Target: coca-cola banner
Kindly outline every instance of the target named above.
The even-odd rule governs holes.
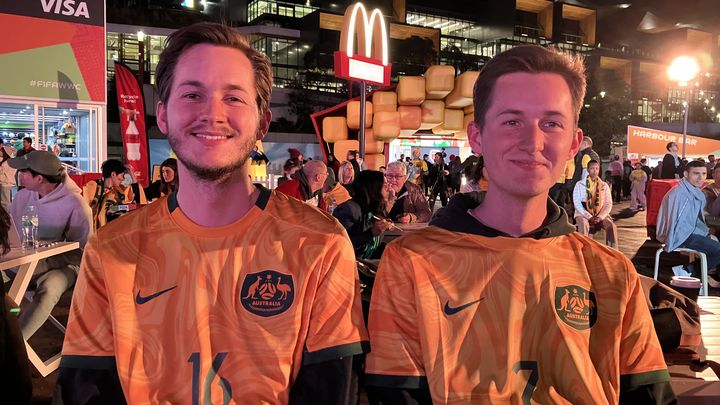
[[[120,117],[120,125],[122,134],[124,157],[125,162],[131,166],[138,182],[144,187],[149,186],[149,159],[144,110],[144,104],[141,90],[138,82],[132,71],[125,65],[115,62],[114,69]]]

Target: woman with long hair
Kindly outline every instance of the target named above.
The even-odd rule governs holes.
[[[146,197],[148,200],[171,194],[177,191],[179,181],[178,177],[177,160],[174,158],[168,158],[162,162],[160,168],[161,174],[160,179],[154,182],[144,190]]]
[[[340,205],[332,213],[346,230],[354,248],[357,259],[379,259],[385,246],[381,242],[384,231],[392,227],[392,222],[384,218],[384,213],[387,196],[387,186],[382,172],[367,170],[360,172],[352,184],[353,192],[352,199]]]
[[[352,195],[352,184],[354,180],[354,176],[355,172],[353,167],[351,163],[345,160],[340,166],[338,172],[337,178],[338,182],[346,188]]]

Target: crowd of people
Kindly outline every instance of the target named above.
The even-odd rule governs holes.
[[[56,155],[35,151],[8,161],[25,184],[9,208],[14,219],[20,204],[39,204],[41,230],[55,233],[44,238],[80,241],[82,252],[53,265],[38,280],[38,289],[50,289],[51,301],[75,283],[54,401],[63,404],[178,403],[231,403],[356,404],[361,390],[372,404],[535,403],[674,403],[669,376],[636,270],[627,258],[583,235],[604,227],[610,247],[618,245],[609,211],[614,191],[600,176],[599,158],[577,124],[586,86],[583,59],[538,46],[521,46],[501,53],[486,64],[475,85],[468,141],[475,153],[464,162],[441,151],[421,158],[419,152],[389,163],[382,171],[368,170],[357,151],[349,151],[344,159],[306,160],[300,151],[292,150],[276,191],[254,184],[248,174],[249,160],[263,160],[253,145],[267,133],[271,120],[272,69],[267,57],[250,46],[246,38],[224,25],[202,22],[171,33],[157,64],[157,122],[178,157],[163,167],[161,183],[142,190],[119,160],[103,163],[103,178],[80,189],[67,179]],[[356,260],[379,260],[369,305],[362,305]],[[430,225],[384,245],[383,233],[398,224],[424,222]],[[46,308],[19,324],[25,337],[48,312]],[[696,188],[695,161],[684,167],[685,182]],[[687,189],[688,198],[698,198],[699,190]],[[121,212],[120,205],[144,207]],[[684,239],[676,230],[667,240]],[[438,197],[442,207],[433,213]]]

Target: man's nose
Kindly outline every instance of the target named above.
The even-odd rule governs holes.
[[[202,113],[201,117],[201,121],[206,122],[221,123],[225,122],[225,106],[222,99],[211,97],[206,100],[206,101],[203,105]]]
[[[541,151],[544,149],[544,142],[545,134],[541,127],[539,122],[533,122],[525,128],[524,128],[521,141],[518,147],[522,150],[530,152]]]

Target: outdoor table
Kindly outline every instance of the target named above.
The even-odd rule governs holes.
[[[36,268],[40,260],[74,250],[80,247],[78,242],[59,242],[52,245],[32,250],[14,249],[0,259],[0,270],[6,270],[18,267],[18,271],[11,285],[8,296],[20,307],[22,300]],[[59,353],[46,361],[41,360],[40,358],[27,341],[25,343],[29,359],[39,372],[44,377],[51,373],[59,367],[61,354]],[[65,329],[59,322],[50,317],[51,322],[64,333]]]
[[[399,237],[409,233],[416,230],[423,229],[430,225],[426,222],[415,222],[413,223],[393,223],[395,227],[386,230],[383,235],[383,242],[387,243]]]
[[[710,368],[702,372],[693,372],[686,366],[670,366],[669,368],[672,378],[671,384],[674,391],[681,403],[694,404],[716,403],[720,397],[720,382],[718,378]],[[700,296],[697,301],[701,309],[700,319],[702,335],[702,342],[697,351],[701,359],[720,362],[720,297],[712,296]]]

